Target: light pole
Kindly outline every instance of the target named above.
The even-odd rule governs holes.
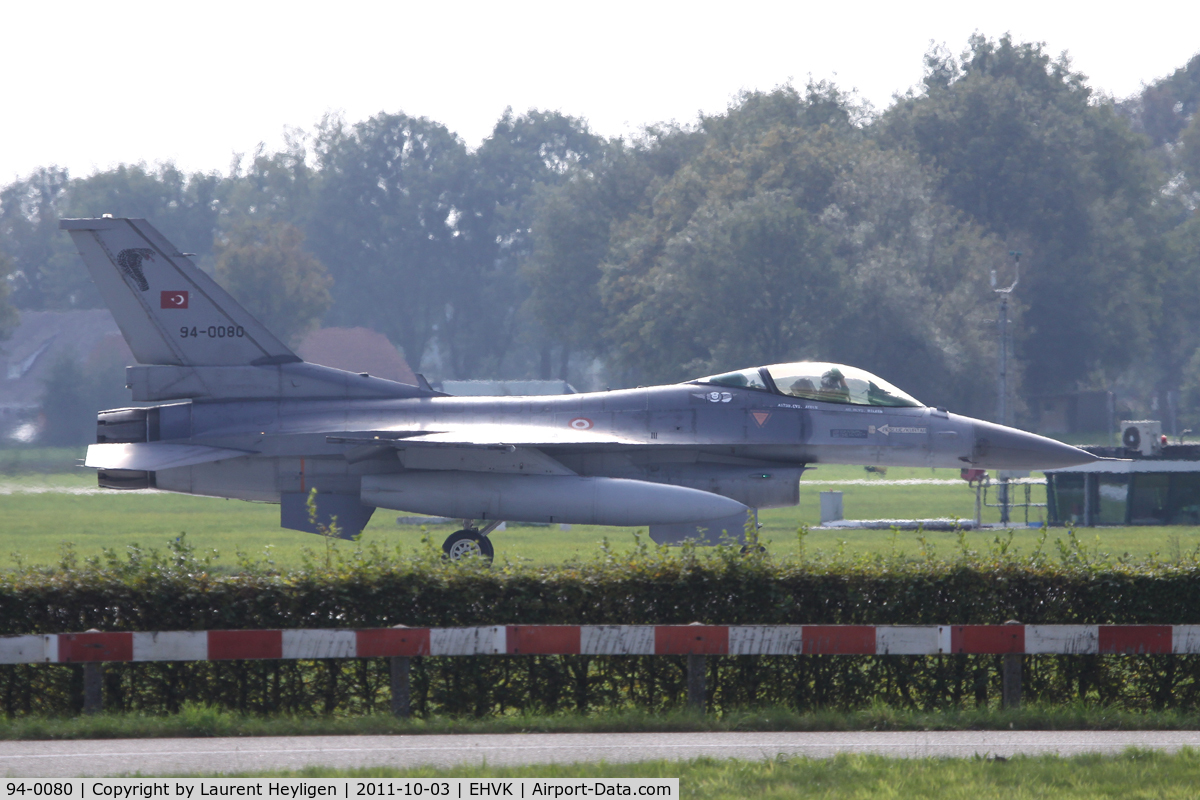
[[[1014,257],[1014,280],[1009,286],[1000,289],[997,285],[997,274],[995,268],[991,272],[991,285],[994,292],[998,294],[1000,302],[999,314],[997,319],[999,344],[998,359],[998,396],[997,421],[1003,425],[1011,425],[1008,398],[1008,304],[1009,296],[1018,284],[1021,251],[1010,251],[1010,255]],[[1001,523],[1009,523],[1009,489],[1007,479],[1001,479],[999,487],[999,501],[1001,513]]]
[[[997,321],[999,346],[998,355],[998,397],[997,422],[1003,425],[1011,425],[1008,398],[1008,298],[1019,282],[1020,251],[1009,251],[1014,259],[1014,281],[1005,288],[997,288],[997,274],[995,268],[991,272],[991,285],[994,292],[998,294],[1000,302],[1000,311]]]

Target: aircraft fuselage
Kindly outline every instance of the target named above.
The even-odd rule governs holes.
[[[462,463],[453,447],[404,447],[406,438],[445,431],[478,431],[480,441],[504,447],[503,434],[515,427],[576,434],[594,433],[598,440],[539,444],[537,449],[576,475],[625,478],[711,489],[756,508],[795,504],[799,472],[818,464],[1001,468],[1057,464],[1058,447],[1069,461],[1079,451],[1039,437],[932,408],[874,408],[803,400],[760,390],[693,384],[553,396],[519,397],[431,397],[366,400],[260,400],[180,403],[161,407],[160,440],[246,451],[245,457],[157,471],[158,489],[277,502],[282,494],[310,490],[358,493],[361,476],[423,470],[489,471],[483,466]]]

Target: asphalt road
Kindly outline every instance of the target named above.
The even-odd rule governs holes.
[[[339,767],[391,766],[400,768],[427,765],[448,768],[462,763],[508,765],[584,762],[628,762],[656,759],[684,760],[703,756],[757,760],[783,756],[827,757],[840,752],[873,753],[896,757],[959,757],[1054,753],[1064,755],[1092,752],[1116,753],[1131,746],[1172,751],[1184,746],[1200,748],[1200,731],[1172,732],[968,732],[738,733],[535,734],[226,738],[0,742],[0,775],[11,777],[72,777],[118,775],[136,772],[149,775],[214,774],[275,769],[296,769],[311,765]]]

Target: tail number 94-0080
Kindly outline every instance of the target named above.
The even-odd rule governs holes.
[[[206,328],[190,327],[185,326],[180,328],[180,338],[198,338],[202,337],[213,338],[240,338],[245,336],[244,328],[240,326],[231,326],[213,325]]]

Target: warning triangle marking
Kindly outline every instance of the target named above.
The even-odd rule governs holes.
[[[759,427],[764,426],[770,416],[770,411],[752,411],[751,415],[754,419]]]

